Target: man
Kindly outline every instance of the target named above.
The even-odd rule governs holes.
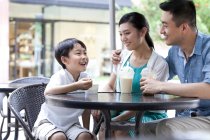
[[[169,94],[187,97],[197,97],[201,99],[210,99],[210,36],[205,35],[198,31],[196,25],[196,13],[195,6],[193,1],[187,0],[169,0],[160,4],[160,8],[163,10],[161,19],[162,25],[160,32],[164,37],[164,39],[167,45],[172,45],[169,51],[168,55],[166,59],[168,63],[169,69],[170,79],[177,75],[181,82],[181,84],[165,82],[161,82],[153,79],[149,79],[143,78],[140,83],[143,93],[154,94],[160,92],[165,92]],[[173,133],[178,130],[184,132],[185,130],[198,129],[205,129],[210,130],[210,117],[196,117],[194,118],[177,118],[170,120],[165,120],[161,122],[156,126],[151,128],[154,133],[162,135],[166,133],[169,135]],[[198,108],[182,112],[180,115],[185,116],[191,116],[192,114],[204,116],[210,116],[210,105],[207,105],[208,101],[203,100],[200,107]],[[117,64],[120,60],[118,51],[115,51],[112,57],[113,64]]]
[[[168,63],[169,67],[169,72],[170,76],[169,79],[172,79],[177,74],[182,84],[178,84],[166,83],[148,79],[142,79],[141,84],[141,88],[143,91],[143,93],[150,93],[165,92],[176,95],[190,97],[199,97],[206,98],[201,94],[210,93],[210,45],[210,36],[207,36],[197,31],[196,24],[196,12],[195,7],[193,1],[185,0],[180,0],[176,1],[172,0],[170,1],[161,3],[160,7],[163,11],[161,19],[162,21],[162,26],[160,32],[164,37],[165,41],[167,45],[172,45],[172,47],[169,51],[168,56],[166,59]],[[203,100],[199,108],[183,112],[179,115],[184,116],[190,116],[192,112],[194,114],[203,116],[210,115],[210,107]]]

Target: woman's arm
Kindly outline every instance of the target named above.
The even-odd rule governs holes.
[[[112,73],[108,82],[103,88],[101,92],[111,92],[115,91],[115,86],[116,78],[116,74]]]
[[[112,73],[108,82],[103,88],[103,89],[99,91],[101,92],[111,92],[115,91],[115,87],[116,75],[113,73]],[[91,111],[93,118],[94,116],[94,119],[98,120],[100,117],[101,111],[99,110],[93,110]]]
[[[134,117],[136,113],[134,112],[136,111],[124,111],[123,113],[113,118],[112,117],[112,121],[124,121],[128,120],[133,117]]]

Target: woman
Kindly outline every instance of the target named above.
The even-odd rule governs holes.
[[[141,14],[136,12],[132,12],[124,15],[119,22],[119,31],[121,40],[127,50],[123,51],[121,54],[121,61],[119,65],[114,67],[114,68],[109,81],[104,88],[103,91],[115,91],[120,92],[120,88],[119,77],[118,73],[123,67],[128,66],[132,68],[134,72],[133,80],[132,85],[132,94],[142,94],[142,91],[140,89],[140,80],[142,76],[141,73],[144,68],[146,68],[154,73],[156,79],[164,81],[168,79],[168,66],[165,60],[154,52],[154,45],[152,40],[149,34],[149,26],[147,21],[145,17]],[[115,111],[112,111],[112,121],[127,121],[135,122],[135,112],[131,111],[123,111],[119,112]],[[159,111],[157,112],[149,111],[144,113],[145,114],[142,120],[143,122],[147,122],[159,119],[166,118],[167,116],[165,111]],[[123,137],[128,135],[128,132],[116,131],[114,133],[114,137]],[[129,135],[132,136],[134,135],[134,131],[129,131]],[[97,117],[98,112],[94,112],[93,115]]]

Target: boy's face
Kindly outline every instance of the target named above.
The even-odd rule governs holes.
[[[66,57],[62,56],[64,61],[62,62],[66,65],[66,69],[71,71],[72,72],[80,72],[78,73],[85,71],[89,60],[86,52],[86,49],[82,47],[78,42],[76,45],[75,43],[73,49],[69,52],[68,57]]]
[[[176,25],[173,19],[173,15],[169,12],[163,11],[161,18],[162,24],[160,31],[161,35],[162,34],[166,44],[169,45],[180,45],[182,41],[184,36],[183,33],[183,29],[181,24],[178,28]]]

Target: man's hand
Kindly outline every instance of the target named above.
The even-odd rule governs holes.
[[[151,95],[152,95],[156,93],[161,92],[161,90],[162,82],[158,81],[154,79],[148,78],[142,78],[140,81],[140,88],[142,91],[142,93],[148,95],[146,94]]]
[[[122,50],[113,50],[112,53],[112,58],[111,56],[112,62],[115,66],[116,65],[119,64],[121,60],[121,55],[120,57],[121,51]]]
[[[84,90],[88,90],[91,86],[92,88],[92,80],[89,78],[83,78],[79,80],[78,83],[80,87],[80,89]]]

